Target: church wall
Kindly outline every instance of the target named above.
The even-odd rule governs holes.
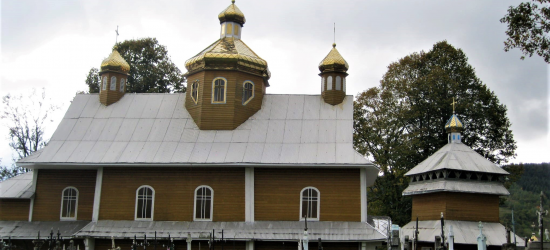
[[[63,189],[70,186],[77,188],[78,194],[77,220],[91,220],[92,218],[94,196],[97,170],[64,170],[40,169],[38,171],[37,182],[32,221],[60,221],[60,216],[62,193]]]
[[[495,222],[499,222],[499,210],[498,206],[499,202],[499,197],[495,195],[461,193],[439,192],[441,193],[436,193],[417,195],[413,196],[412,200],[413,204],[412,213],[412,219],[415,220],[417,216],[421,220],[439,220],[442,212],[444,212],[445,219],[452,220],[474,221]]]
[[[24,221],[28,220],[30,204],[30,199],[0,199],[0,221]]]
[[[255,213],[255,220],[260,221],[296,221],[300,219],[300,193],[303,188],[310,186],[317,188],[320,193],[320,221],[361,221],[360,176],[360,169],[282,169],[278,168],[268,169],[260,169],[256,168],[254,173],[255,177],[255,205],[254,209]]]
[[[209,185],[214,191],[213,221],[244,221],[245,217],[245,172],[243,168],[124,168],[104,168],[99,220],[134,220],[135,214],[136,190],[143,185],[150,185],[155,190],[153,221],[193,221],[194,195],[195,189],[201,185]]]

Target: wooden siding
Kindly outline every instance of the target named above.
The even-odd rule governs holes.
[[[499,222],[499,197],[496,195],[461,193],[439,192],[441,193],[436,193],[417,195],[413,196],[412,200],[413,204],[412,211],[412,219],[415,220],[417,216],[421,220],[438,220],[441,216],[441,212],[443,212],[445,219],[451,220],[474,221],[495,222]]]
[[[0,199],[0,221],[24,221],[28,220],[29,215],[30,201],[29,199]]]
[[[205,130],[231,130],[236,128],[259,110],[261,109],[264,92],[264,87],[263,78],[238,71],[202,71],[189,76],[187,80],[188,84],[187,89],[185,106],[193,119],[199,128]],[[215,104],[211,103],[212,97],[212,88],[213,80],[218,77],[224,77],[227,81],[226,103],[222,104]],[[248,80],[254,82],[254,98],[245,105],[242,104],[243,88],[243,83]],[[199,91],[197,104],[195,104],[191,97],[191,84],[198,79],[199,81]]]
[[[300,193],[303,188],[310,186],[317,188],[320,193],[320,221],[360,221],[361,217],[360,178],[359,169],[255,169],[255,220],[260,221],[295,221],[299,220],[300,214]]]
[[[59,221],[61,208],[62,192],[66,187],[72,186],[78,189],[78,201],[77,220],[91,220],[92,218],[94,196],[97,170],[50,170],[40,169],[38,173],[32,221]]]
[[[157,221],[193,221],[194,195],[195,189],[201,185],[209,185],[214,191],[213,221],[244,221],[245,215],[245,174],[244,168],[223,169],[219,168],[104,168],[99,220],[134,220],[135,213],[136,191],[141,185],[148,185],[154,188],[155,192],[154,214],[153,219]]]
[[[100,103],[101,103],[107,106],[116,102],[122,98],[124,96],[125,92],[125,85],[124,88],[124,92],[120,92],[120,81],[121,79],[125,79],[125,83],[127,83],[127,75],[121,73],[109,71],[104,72],[106,73],[101,73],[100,76],[100,95],[99,93]],[[110,90],[110,83],[112,75],[116,77],[116,90]],[[103,76],[107,76],[107,85],[106,90],[103,90]]]
[[[346,94],[344,90],[344,82],[347,75],[346,73],[332,72],[328,73],[322,73],[321,76],[323,80],[322,79],[322,84],[324,84],[324,91],[322,91],[322,96],[325,102],[332,105],[337,105],[341,103],[344,99]],[[341,90],[336,90],[336,76],[340,76],[342,80],[341,81]],[[330,75],[332,78],[331,90],[328,90],[328,83],[327,79]]]

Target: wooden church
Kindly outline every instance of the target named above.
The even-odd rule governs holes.
[[[270,74],[267,62],[255,53],[241,39],[246,18],[234,2],[218,15],[221,26],[219,39],[186,62],[187,92],[180,94],[144,94],[124,93],[130,67],[115,49],[101,64],[100,94],[80,94],[75,97],[47,146],[28,157],[18,161],[17,165],[34,171],[0,183],[0,237],[23,249],[31,249],[39,231],[41,239],[59,234],[66,246],[71,238],[80,249],[113,249],[111,238],[115,238],[115,245],[129,250],[136,236],[138,247],[166,247],[169,236],[178,249],[199,250],[209,248],[208,240],[215,237],[217,247],[239,250],[271,250],[297,249],[299,242],[305,242],[316,248],[320,238],[325,249],[372,250],[387,238],[367,220],[367,187],[373,184],[380,170],[353,149],[353,97],[346,94],[347,63],[339,53],[335,45],[319,65],[322,91],[317,95],[268,94]]]
[[[416,250],[435,250],[436,237],[442,237],[441,217],[444,219],[444,230],[442,242],[449,242],[453,237],[454,249],[459,250],[478,249],[478,238],[482,233],[484,242],[488,249],[502,249],[503,244],[507,243],[506,228],[499,221],[499,196],[506,196],[510,194],[503,184],[504,179],[509,173],[488,160],[469,147],[461,143],[461,132],[465,126],[454,113],[444,127],[448,133],[448,144],[406,173],[410,180],[409,186],[403,191],[403,196],[412,196],[412,220],[402,228],[402,239],[406,235],[413,241],[418,231]],[[516,237],[518,246],[524,246],[524,242],[519,236]]]

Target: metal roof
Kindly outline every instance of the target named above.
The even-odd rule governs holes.
[[[267,221],[245,222],[199,222],[153,221],[122,221],[103,220],[90,223],[75,234],[78,237],[111,238],[133,238],[135,234],[139,239],[145,234],[152,236],[157,231],[157,237],[167,238],[170,233],[170,237],[177,239],[186,239],[189,233],[193,239],[207,239],[214,228],[216,238],[221,238],[221,230],[224,229],[224,238],[228,239],[243,240],[251,239],[258,240],[278,240],[297,241],[303,238],[304,225],[304,221]],[[383,241],[387,238],[367,223],[357,222],[334,222],[330,221],[322,222],[317,221],[311,222],[307,222],[308,232],[310,239],[322,238],[323,241]]]
[[[455,244],[477,244],[477,238],[479,235],[479,222],[467,221],[459,221],[445,220],[445,234],[448,238],[449,232],[449,227],[452,226],[454,235],[454,240]],[[501,246],[506,242],[506,229],[502,224],[498,223],[483,222],[483,234],[487,237],[486,245]],[[438,220],[432,220],[428,221],[419,221],[419,241],[428,242],[434,242],[435,236],[439,236],[441,233],[441,222]],[[408,235],[411,239],[414,234],[415,221],[411,221],[402,228],[401,235]],[[517,235],[516,240],[518,246],[521,246],[525,245],[524,240]]]
[[[30,199],[34,194],[31,187],[32,187],[33,172],[28,172],[11,178],[0,182],[0,199]]]
[[[97,94],[80,94],[76,96],[47,146],[28,157],[18,161],[18,165],[33,168],[40,164],[70,164],[82,166],[88,164],[184,164],[237,164],[241,163],[262,164],[327,164],[335,166],[350,165],[370,167],[375,176],[378,171],[369,161],[353,149],[353,96],[346,96],[342,104],[334,106],[325,103],[320,95],[264,95],[262,109],[234,130],[200,130],[184,107],[185,94],[149,94],[127,94],[118,102],[108,106],[101,105]]]
[[[451,192],[474,193],[479,193],[499,195],[510,195],[509,191],[504,187],[502,183],[498,182],[492,182],[464,180],[437,179],[428,181],[410,183],[408,187],[403,191],[403,195],[412,195],[428,193],[439,192]]]
[[[13,239],[36,239],[39,231],[41,239],[48,237],[52,229],[54,230],[54,236],[56,236],[58,229],[61,236],[66,239],[70,238],[74,234],[89,223],[89,221],[36,221],[32,222],[24,221],[0,221],[0,237],[5,238],[10,237]]]
[[[435,153],[406,173],[407,176],[424,173],[437,170],[447,169],[478,172],[507,175],[509,173],[485,158],[467,146],[458,142],[453,143],[449,143],[440,149]]]

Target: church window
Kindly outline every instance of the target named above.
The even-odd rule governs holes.
[[[124,92],[125,80],[123,77],[120,81],[120,92]]]
[[[226,34],[231,35],[233,32],[232,33],[233,27],[232,23],[227,23],[226,26],[227,26],[226,29]]]
[[[336,76],[336,90],[341,90],[341,78],[340,76]]]
[[[102,90],[106,90],[107,84],[107,78],[108,77],[104,76],[102,82]]]
[[[332,76],[328,76],[327,81],[327,90],[332,90]]]
[[[195,198],[194,215],[195,221],[212,221],[213,203],[213,199],[214,193],[211,187],[203,185],[196,188],[195,193]]]
[[[225,79],[220,77],[214,79],[213,84],[212,99],[212,103],[225,103],[226,97],[226,91],[227,83]]]
[[[240,26],[239,25],[235,25],[234,28],[234,34],[235,36],[239,36],[239,32]]]
[[[321,92],[325,91],[325,78],[322,77],[321,80],[322,91]]]
[[[319,190],[313,187],[305,187],[301,192],[301,200],[300,209],[301,211],[300,218],[303,219],[307,217],[310,220],[319,220],[320,194]]]
[[[254,95],[254,84],[250,81],[245,81],[243,85],[243,105],[246,105],[249,101],[253,99]]]
[[[346,78],[343,78],[343,91],[346,92]]]
[[[135,216],[135,220],[152,220],[154,211],[154,198],[155,192],[153,188],[149,186],[145,185],[138,188],[136,192],[136,203]]]
[[[114,76],[111,77],[110,86],[110,90],[114,90],[112,91],[116,90],[116,77]]]
[[[66,187],[62,192],[62,196],[61,213],[60,218],[61,216],[61,220],[76,220],[77,216],[78,196],[78,191],[76,188],[72,187]]]
[[[191,97],[195,104],[197,104],[198,100],[199,88],[199,81],[197,78],[191,85]]]

